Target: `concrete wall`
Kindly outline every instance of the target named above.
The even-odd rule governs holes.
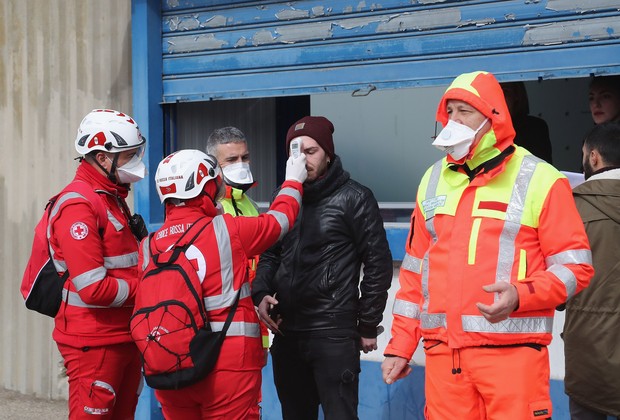
[[[25,309],[19,290],[20,282],[29,253],[34,227],[41,215],[46,201],[72,179],[77,163],[74,159],[77,155],[73,146],[77,128],[83,116],[93,108],[107,107],[131,113],[131,9],[129,0],[111,0],[103,2],[91,0],[3,0],[0,4],[0,140],[2,147],[0,155],[0,316],[0,387],[49,398],[66,398],[66,379],[60,375],[60,357],[51,336],[53,323],[51,319]]]

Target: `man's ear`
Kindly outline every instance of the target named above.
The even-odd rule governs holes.
[[[595,149],[592,149],[594,150],[591,150],[588,156],[588,159],[591,166],[595,171],[601,168],[602,166],[602,158],[599,152]]]
[[[98,163],[102,164],[106,162],[106,157],[107,157],[105,153],[101,151],[100,151],[95,154],[95,159]]]

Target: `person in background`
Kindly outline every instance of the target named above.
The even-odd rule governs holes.
[[[420,183],[400,275],[400,285],[393,308],[392,336],[384,352],[383,377],[387,385],[408,375],[412,371],[408,363],[422,337],[426,360],[426,417],[432,419],[548,419],[553,415],[549,390],[550,368],[547,347],[552,338],[554,309],[587,286],[593,273],[589,244],[566,178],[552,166],[512,143],[515,133],[501,87],[492,73],[478,71],[459,75],[446,90],[437,109],[436,118],[444,127],[433,144],[448,155],[428,168]]]
[[[566,315],[563,334],[565,358],[565,390],[569,397],[571,420],[606,420],[608,415],[620,418],[620,313],[620,123],[601,123],[593,128],[586,137],[583,147],[583,164],[586,181],[573,190],[577,208],[580,214],[590,241],[595,272],[589,287],[569,300],[566,305]]]
[[[600,124],[613,121],[620,122],[620,76],[602,76],[593,78],[589,87],[589,104],[592,117],[595,124]]]
[[[262,252],[287,233],[297,217],[303,191],[302,184],[307,175],[305,155],[287,160],[286,181],[267,213],[252,217],[234,217],[228,214],[218,214],[217,202],[224,193],[222,174],[215,157],[198,150],[180,150],[168,156],[160,162],[155,176],[158,194],[165,207],[165,222],[159,230],[140,246],[139,269],[143,270],[148,265],[149,249],[161,252],[177,242],[184,232],[197,221],[206,219],[209,223],[192,245],[192,260],[198,261],[197,268],[201,281],[207,316],[213,331],[221,331],[239,293],[238,304],[214,368],[203,380],[178,390],[155,390],[165,418],[187,420],[206,419],[258,420],[260,415],[259,405],[263,359],[258,317],[251,298],[247,264],[248,257]]]
[[[552,148],[547,123],[541,118],[529,115],[529,102],[524,82],[506,82],[501,84],[504,95],[511,117],[514,129],[516,133],[513,143],[525,148],[534,155],[552,164]]]
[[[222,170],[226,191],[225,196],[219,200],[225,213],[235,216],[257,216],[259,212],[257,204],[246,194],[249,189],[256,185],[250,167],[250,154],[244,133],[238,128],[229,126],[214,130],[207,139],[207,153],[215,156]],[[249,257],[248,263],[250,283],[255,279],[259,255]],[[261,332],[266,364],[269,345],[269,334],[265,325],[261,323]]]
[[[132,419],[138,400],[138,390],[141,383],[141,363],[139,353],[130,336],[129,325],[138,278],[138,242],[146,234],[143,224],[137,227],[125,201],[132,183],[140,180],[147,174],[142,158],[145,142],[136,123],[129,115],[109,109],[95,109],[85,116],[80,124],[75,142],[76,151],[82,156],[74,180],[85,184],[94,190],[101,202],[95,204],[79,193],[64,193],[59,196],[50,214],[49,227],[49,240],[55,265],[59,273],[69,270],[70,274],[63,291],[63,300],[55,321],[53,337],[63,358],[69,381],[69,419]],[[102,222],[96,209],[103,206],[108,218]]]
[[[294,141],[307,156],[308,177],[304,185],[304,196],[300,215],[287,235],[261,256],[252,294],[260,316],[276,334],[271,349],[274,378],[284,420],[317,419],[320,404],[326,420],[357,419],[358,393],[360,366],[360,349],[366,353],[377,349],[377,335],[393,273],[392,259],[378,205],[371,191],[349,177],[334,149],[333,136],[334,126],[327,118],[320,116],[307,116],[294,123],[287,132],[286,141],[287,150]],[[360,271],[363,264],[363,277],[360,283]]]

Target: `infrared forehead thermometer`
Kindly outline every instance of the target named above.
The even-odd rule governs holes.
[[[302,141],[301,137],[296,137],[298,138],[293,139],[290,144],[290,153],[295,159],[299,157],[301,153]]]

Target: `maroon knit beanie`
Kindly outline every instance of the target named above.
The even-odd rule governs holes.
[[[297,137],[304,136],[310,137],[316,141],[331,159],[333,159],[335,154],[332,134],[334,131],[334,126],[327,118],[320,116],[307,116],[294,123],[288,130],[286,138],[286,147],[288,152],[291,140]]]

